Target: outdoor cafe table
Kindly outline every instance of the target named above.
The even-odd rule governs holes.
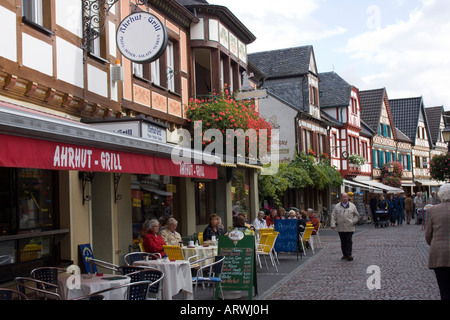
[[[96,292],[101,290],[108,289],[113,287],[130,283],[131,279],[129,277],[125,276],[110,274],[99,275],[91,274],[82,274],[77,276],[73,276],[69,280],[69,276],[65,277],[60,277],[58,280],[59,291],[63,300],[69,300]],[[102,293],[106,300],[123,300],[126,298],[127,288],[122,288],[114,290],[108,292]],[[79,277],[76,279],[73,277]]]
[[[213,256],[216,256],[218,251],[218,246],[216,245],[205,245],[203,246],[184,246],[181,248],[183,255],[184,259],[189,260],[187,259],[194,256],[198,256],[194,258],[193,258],[191,262]],[[211,264],[211,261],[206,262]]]
[[[193,291],[191,270],[189,261],[183,260],[179,260],[171,261],[163,259],[157,259],[159,260],[137,261],[133,262],[135,266],[149,266],[157,269],[163,272],[165,276],[162,282],[163,286],[163,300],[171,300],[174,295],[178,294],[180,290],[183,290],[183,297],[189,300],[193,300]]]

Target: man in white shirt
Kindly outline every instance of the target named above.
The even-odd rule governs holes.
[[[253,221],[253,228],[254,226],[255,230],[258,230],[262,228],[267,228],[267,226],[266,222],[264,218],[265,215],[263,211],[260,211],[258,214],[257,218]]]

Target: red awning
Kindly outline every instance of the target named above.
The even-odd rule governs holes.
[[[0,134],[0,167],[12,167],[46,169],[55,170],[69,170],[103,172],[129,173],[140,174],[155,174],[169,176],[216,179],[218,178],[217,167],[205,165],[193,164],[176,164],[169,158],[104,149],[70,144],[26,137],[4,134]]]

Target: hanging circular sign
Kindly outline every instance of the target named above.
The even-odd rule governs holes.
[[[117,29],[116,36],[116,40],[117,46],[122,55],[129,60],[136,63],[147,63],[157,60],[164,52],[167,46],[168,41],[168,37],[166,28],[156,16],[147,12],[136,12],[129,15],[124,19],[122,20]]]

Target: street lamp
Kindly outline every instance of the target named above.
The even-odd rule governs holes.
[[[394,171],[394,166],[391,161],[387,167],[387,169],[389,173],[393,173]]]
[[[448,151],[450,154],[450,123],[448,124],[447,124],[446,128],[442,131],[442,135],[444,140],[448,145]]]

